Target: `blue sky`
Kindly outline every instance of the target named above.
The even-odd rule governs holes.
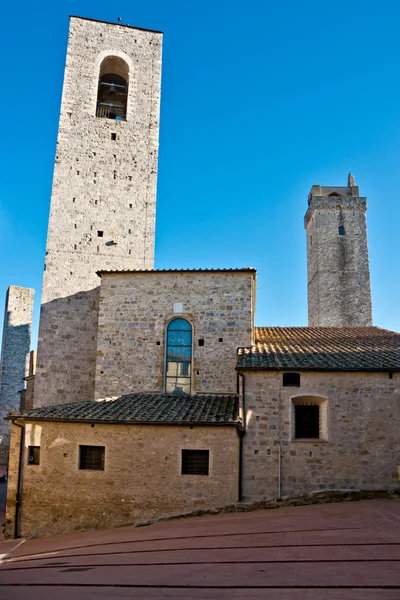
[[[159,171],[156,234],[156,268],[255,266],[258,270],[257,325],[307,325],[306,259],[303,220],[311,185],[345,185],[349,169],[369,202],[368,221],[374,324],[400,331],[400,264],[399,260],[400,182],[399,158],[400,140],[400,3],[395,1],[292,1],[162,0],[110,3],[102,0],[50,3],[21,1],[18,5],[7,4],[2,10],[0,45],[3,58],[2,92],[3,96],[0,196],[0,303],[9,284],[33,287],[36,291],[36,332],[39,309],[43,263],[68,26],[69,14],[111,21],[121,16],[124,23],[165,31],[164,42]]]

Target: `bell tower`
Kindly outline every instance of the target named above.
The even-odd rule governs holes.
[[[351,172],[346,187],[333,186],[329,187],[314,185],[309,193],[308,208],[304,220],[307,237],[308,285],[308,314],[309,326],[372,326],[372,315],[366,218],[367,198],[361,197]]]
[[[35,407],[94,399],[94,388],[99,288],[98,270],[153,269],[160,99],[162,33],[128,26],[71,16],[55,162],[44,272],[35,390]]]

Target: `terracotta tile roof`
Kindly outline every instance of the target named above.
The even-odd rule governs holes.
[[[38,408],[30,410],[21,411],[8,416],[7,420],[18,418],[25,420],[44,421],[103,422],[134,424],[168,424],[172,425],[187,424],[233,425],[239,425],[238,408],[238,397],[234,395],[192,395],[171,395],[143,393],[144,394],[129,394],[119,397],[95,401],[76,402],[62,405]]]
[[[212,268],[198,269],[194,268],[178,269],[125,269],[113,270],[111,269],[107,270],[105,269],[97,271],[96,274],[100,276],[103,274],[107,274],[109,273],[113,274],[120,273],[180,273],[195,272],[193,273],[214,272],[256,272],[256,269],[252,267],[244,267],[242,268]]]
[[[237,368],[242,369],[314,370],[351,371],[400,371],[400,334],[376,327],[257,327],[255,335],[256,340],[253,347],[239,349]]]

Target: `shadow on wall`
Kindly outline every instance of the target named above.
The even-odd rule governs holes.
[[[91,290],[79,292],[70,296],[55,299],[42,305],[41,310],[39,334],[34,407],[62,404],[73,402],[90,400],[94,398],[98,317],[100,286]]]

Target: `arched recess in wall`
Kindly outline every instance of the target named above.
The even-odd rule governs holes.
[[[129,77],[129,68],[126,62],[122,58],[115,56],[108,56],[101,62],[99,73],[98,89],[96,109],[96,116],[100,118],[104,118],[124,121],[126,118]]]

